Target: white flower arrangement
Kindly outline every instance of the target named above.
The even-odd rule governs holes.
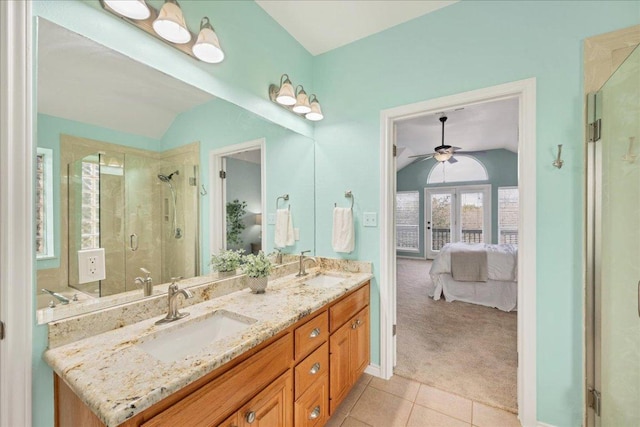
[[[272,263],[266,256],[263,251],[259,251],[258,255],[251,254],[244,256],[244,260],[243,271],[248,277],[258,278],[259,277],[267,277],[270,273],[272,269]]]
[[[223,272],[227,272],[234,271],[243,264],[243,260],[244,248],[239,250],[228,250],[222,251],[218,254],[213,254],[211,257],[211,266],[214,271]]]

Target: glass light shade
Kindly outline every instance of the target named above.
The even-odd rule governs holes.
[[[145,0],[105,0],[105,4],[109,6],[112,10],[121,15],[134,20],[143,20],[149,18],[151,14],[149,7],[146,5]]]
[[[192,48],[192,52],[196,57],[204,62],[211,63],[219,63],[223,61],[224,57],[224,52],[221,50],[219,40],[212,26],[211,26],[207,17],[202,19],[200,31],[197,40]]]
[[[294,105],[293,110],[295,113],[302,114],[306,114],[310,112],[311,108],[309,103],[309,99],[304,89],[301,89],[297,96],[296,104]]]
[[[453,154],[449,152],[440,153],[436,152],[434,155],[434,157],[437,161],[442,162],[447,161],[451,158]]]
[[[256,219],[255,221],[256,225],[262,225],[262,215],[263,214],[260,213],[256,214]]]
[[[163,38],[171,42],[178,44],[183,44],[188,43],[191,39],[191,34],[187,28],[182,12],[178,4],[169,0],[167,0],[161,9],[157,18],[153,23],[153,28],[156,33]]]
[[[284,82],[281,86],[276,97],[276,101],[280,104],[290,106],[296,104],[295,91],[288,76]]]
[[[324,117],[322,113],[320,105],[314,95],[311,96],[313,96],[313,100],[310,104],[310,112],[305,115],[305,116],[308,120],[315,121],[319,121],[323,119]]]

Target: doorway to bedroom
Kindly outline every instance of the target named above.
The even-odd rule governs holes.
[[[460,404],[483,405],[518,413],[518,274],[517,247],[520,218],[518,175],[522,111],[520,96],[508,96],[435,109],[414,110],[404,118],[393,120],[397,159],[394,218],[396,247],[395,267],[396,335],[394,374],[418,382],[437,393],[454,396]],[[454,278],[451,262],[460,272],[471,276]],[[462,262],[457,250],[462,249]]]

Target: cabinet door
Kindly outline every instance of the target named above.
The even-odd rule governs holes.
[[[276,380],[268,387],[245,405],[239,412],[241,420],[240,426],[245,427],[292,427],[293,421],[293,393],[292,376],[290,371],[289,371]]]
[[[360,376],[364,371],[368,365],[369,361],[370,341],[369,307],[366,307],[357,314],[349,323],[351,327],[350,334],[350,361],[351,383],[355,383]]]
[[[330,398],[330,414],[333,414],[338,406],[350,390],[351,385],[350,360],[350,349],[349,351],[350,341],[351,323],[349,321],[330,336],[330,390],[329,394]]]
[[[328,418],[328,375],[326,373],[316,381],[314,385],[303,394],[295,403],[294,414],[295,420],[294,427],[320,427],[324,426]]]
[[[218,427],[239,427],[240,425],[239,413],[236,412],[219,425]]]

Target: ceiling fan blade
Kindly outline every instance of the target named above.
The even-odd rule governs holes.
[[[451,146],[450,149],[450,150],[454,151],[458,151],[463,149],[460,147]]]
[[[452,156],[448,161],[449,163],[453,164],[458,162],[458,160],[454,159],[456,158]]]
[[[423,155],[418,155],[408,156],[408,158],[424,158],[426,159],[431,158],[435,155],[431,154],[421,154]]]

